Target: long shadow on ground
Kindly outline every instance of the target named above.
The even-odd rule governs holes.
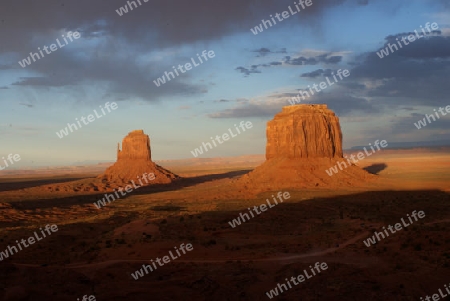
[[[38,180],[34,180],[24,179],[21,181],[18,179],[14,179],[14,182],[11,182],[10,179],[6,179],[7,182],[2,182],[6,180],[1,178],[0,187],[0,192],[5,191],[10,191],[28,188],[35,187],[43,185],[63,183],[84,179],[87,177],[67,177],[65,178],[61,177],[58,178],[51,178]]]
[[[377,175],[378,174],[382,171],[386,169],[388,167],[387,164],[383,163],[379,163],[381,164],[373,164],[369,166],[362,168],[371,174]]]
[[[252,170],[242,170],[240,171],[236,171],[218,174],[212,174],[199,176],[188,178],[181,178],[176,180],[170,184],[159,184],[143,186],[120,198],[120,200],[126,199],[128,196],[135,195],[140,195],[161,192],[178,190],[187,187],[211,181],[229,178],[229,179],[241,176]],[[40,209],[45,209],[53,207],[64,208],[68,208],[75,205],[80,205],[91,204],[105,197],[105,194],[110,194],[113,192],[104,192],[99,194],[81,195],[74,195],[69,197],[49,199],[40,199],[31,201],[17,202],[10,202],[14,209],[23,210],[27,210],[39,208]]]

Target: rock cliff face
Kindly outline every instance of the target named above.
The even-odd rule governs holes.
[[[342,134],[338,117],[324,105],[307,105],[306,104],[283,107],[282,112],[275,115],[274,119],[268,122],[267,127],[267,135],[266,158],[267,160],[280,157],[289,158],[342,158],[343,154],[342,149]]]
[[[136,130],[129,133],[122,141],[122,151],[118,145],[117,154],[117,162],[106,170],[105,173],[98,177],[104,182],[111,183],[118,185],[128,184],[132,181],[137,182],[145,173],[150,174],[154,173],[154,179],[150,179],[149,184],[171,183],[174,179],[178,178],[178,176],[156,164],[151,159],[150,139],[148,135],[144,134],[143,130]]]
[[[122,150],[120,150],[120,145],[118,145],[117,154],[117,161],[124,160],[138,160],[151,161],[151,157],[150,142],[149,136],[144,134],[143,130],[136,130],[131,132],[123,139],[122,144]]]

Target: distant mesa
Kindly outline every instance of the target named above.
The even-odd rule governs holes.
[[[281,112],[275,115],[273,119],[267,123],[267,130],[266,161],[251,172],[238,179],[238,185],[242,184],[245,188],[256,191],[267,191],[284,188],[299,188],[322,187],[330,188],[343,186],[360,186],[374,177],[357,166],[352,165],[332,176],[330,176],[324,171],[335,165],[337,161],[343,161],[342,134],[338,117],[324,104],[313,105],[307,104],[301,104],[283,107]]]
[[[151,159],[150,137],[145,134],[143,130],[136,130],[129,133],[122,141],[122,151],[120,148],[120,143],[118,144],[117,153],[117,162],[106,170],[103,174],[97,177],[104,182],[113,183],[118,185],[127,184],[134,180],[134,182],[145,173],[149,174],[153,173],[155,175],[155,179],[149,182],[149,184],[166,184],[171,182],[179,177],[171,172],[156,164]]]

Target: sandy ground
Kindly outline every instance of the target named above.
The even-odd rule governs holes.
[[[296,277],[317,262],[326,262],[329,268],[304,282],[280,293],[276,300],[416,300],[435,293],[450,282],[450,197],[448,193],[450,178],[450,154],[444,152],[404,150],[378,153],[357,164],[377,175],[377,180],[366,187],[319,187],[315,189],[289,189],[290,198],[234,228],[228,223],[250,208],[262,204],[276,192],[266,192],[255,195],[236,188],[235,184],[239,177],[259,165],[258,159],[242,160],[237,164],[212,160],[205,165],[170,164],[170,170],[185,178],[173,185],[143,187],[99,210],[92,204],[105,195],[99,192],[49,192],[45,187],[96,175],[83,170],[83,175],[48,175],[19,180],[11,175],[0,179],[0,252],[15,244],[16,240],[29,237],[41,227],[50,224],[58,225],[58,232],[0,262],[0,300],[75,300],[85,295],[94,295],[100,300],[270,300],[266,293],[292,276]],[[380,229],[399,222],[414,211],[425,211],[425,217],[369,247],[362,242]],[[136,280],[130,275],[152,260],[161,258],[182,244],[191,243],[194,249]]]

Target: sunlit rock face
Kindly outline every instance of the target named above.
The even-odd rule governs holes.
[[[343,154],[342,149],[342,134],[338,117],[324,105],[308,105],[303,104],[283,107],[281,112],[275,115],[274,119],[268,122],[266,131],[267,135],[266,160],[279,157],[288,158],[342,158]]]
[[[131,132],[123,139],[122,144],[122,149],[121,151],[118,145],[117,156],[117,161],[126,160],[138,160],[151,161],[151,157],[150,142],[149,136],[144,134],[143,130],[136,130]]]

